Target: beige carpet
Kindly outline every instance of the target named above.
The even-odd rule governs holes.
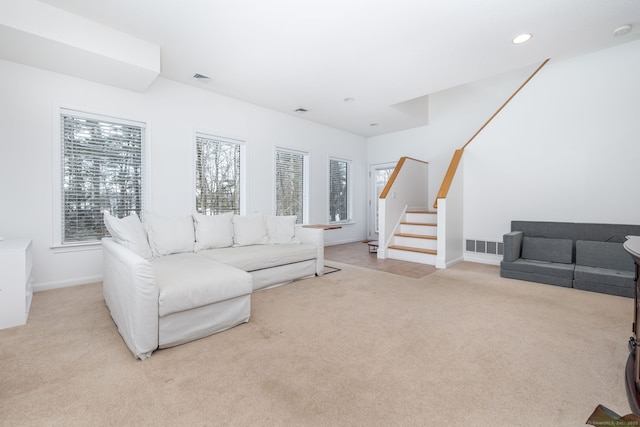
[[[319,278],[305,280],[253,294],[251,322],[193,343],[158,351],[147,361],[135,360],[122,341],[104,305],[99,284],[36,293],[27,326],[0,331],[0,426],[138,425],[251,426],[582,426],[599,403],[622,415],[630,412],[624,388],[624,370],[633,311],[631,299],[500,278],[497,267],[465,263],[418,280],[341,264],[342,270]]]

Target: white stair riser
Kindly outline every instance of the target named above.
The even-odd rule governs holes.
[[[437,213],[416,213],[406,212],[405,217],[407,222],[412,222],[431,223],[435,224],[437,221]]]
[[[423,235],[430,236],[437,236],[437,227],[435,226],[416,225],[410,224],[400,224],[400,233],[413,234]]]
[[[436,259],[436,255],[407,251],[393,249],[389,249],[387,254],[388,258],[419,263],[430,265],[435,265]]]
[[[406,237],[398,236],[394,236],[394,245],[424,249],[437,250],[437,241],[434,239],[427,239]]]

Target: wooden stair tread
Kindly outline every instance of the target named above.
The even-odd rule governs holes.
[[[422,210],[407,210],[406,213],[415,214],[437,214],[437,212],[436,211]]]
[[[436,240],[437,238],[436,236],[426,235],[415,234],[407,233],[396,233],[395,236],[401,237],[416,238],[423,239]]]
[[[434,223],[430,223],[412,222],[406,222],[404,221],[399,224],[405,225],[409,225],[426,226],[436,226],[438,225]]]
[[[414,252],[433,255],[437,255],[437,251],[435,250],[417,248],[411,247],[393,245],[389,245],[387,249],[392,249],[405,251]]]

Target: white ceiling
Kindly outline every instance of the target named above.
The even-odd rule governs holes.
[[[162,76],[224,95],[365,136],[372,136],[427,124],[426,95],[504,72],[538,64],[547,58],[558,59],[597,50],[640,38],[640,0],[180,0],[41,0],[47,4],[84,17],[160,46]],[[533,33],[530,42],[519,45],[511,44],[512,37],[523,32]],[[622,37],[613,37],[613,30],[625,24],[633,24],[632,32]],[[194,72],[214,77],[208,84],[193,80]],[[293,112],[300,107],[307,109],[306,113]],[[345,103],[344,98],[354,98],[353,102]]]

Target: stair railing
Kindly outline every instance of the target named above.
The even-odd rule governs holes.
[[[464,150],[475,138],[502,110],[520,91],[547,63],[550,59],[549,58],[542,62],[542,63],[518,88],[492,115],[473,135],[463,146],[463,147],[455,151],[447,171],[444,177],[440,188],[437,194],[433,207],[437,209],[438,205],[438,199],[446,198],[447,196],[458,166],[462,157]]]

